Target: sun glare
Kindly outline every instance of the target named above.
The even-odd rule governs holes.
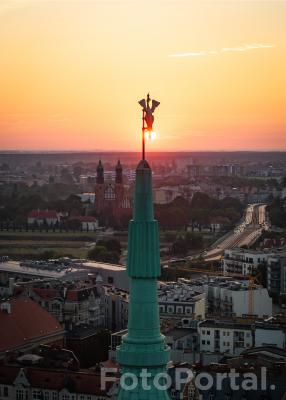
[[[151,141],[155,140],[157,136],[157,133],[153,131],[149,132],[151,131],[146,131],[145,134],[145,139]]]

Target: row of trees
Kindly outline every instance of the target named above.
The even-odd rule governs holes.
[[[222,200],[215,199],[204,193],[199,192],[194,194],[191,203],[181,197],[176,198],[172,203],[164,205],[155,205],[155,214],[160,223],[160,226],[164,229],[178,229],[191,224],[198,226],[206,225],[210,223],[213,218],[222,217],[228,220],[230,226],[238,222],[242,215],[244,207],[239,200],[231,198],[226,198]]]
[[[30,187],[21,184],[17,186],[13,187],[0,194],[0,221],[5,222],[11,221],[17,224],[24,224],[27,218],[27,214],[33,209],[53,209],[71,214],[84,215],[84,206],[79,197],[73,194],[77,192],[77,188],[73,186],[69,185],[54,183],[41,186]],[[162,229],[182,229],[191,223],[195,226],[202,226],[210,223],[213,217],[224,217],[227,222],[231,225],[236,223],[241,217],[243,209],[243,205],[236,199],[230,198],[226,198],[222,200],[215,199],[204,193],[195,193],[190,202],[182,197],[176,198],[172,203],[164,205],[155,205],[155,216],[159,221]],[[110,226],[120,229],[126,229],[131,215],[123,216],[120,221],[114,218],[110,209],[106,209],[98,216],[101,224],[106,226]]]
[[[39,209],[43,210],[48,209],[54,209],[58,211],[68,212],[70,214],[72,213],[80,215],[84,214],[84,207],[79,197],[73,194],[66,194],[65,185],[60,184],[46,185],[51,186],[50,191],[52,195],[52,199],[50,200],[45,197],[43,193],[36,193],[32,190],[26,190],[26,187],[22,190],[16,190],[8,194],[0,194],[0,221],[5,222],[11,221],[17,224],[25,224],[27,220],[27,216],[30,211],[34,209]],[[42,187],[41,191],[44,190]]]
[[[173,243],[170,249],[170,251],[171,255],[178,256],[186,256],[189,251],[198,250],[202,249],[204,246],[203,236],[201,234],[190,232],[186,232],[185,235],[177,237],[175,241]]]

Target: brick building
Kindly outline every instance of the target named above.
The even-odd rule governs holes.
[[[95,191],[95,206],[98,216],[105,215],[112,216],[118,223],[123,218],[131,217],[132,211],[132,191],[128,186],[124,185],[123,178],[123,168],[119,160],[115,169],[115,179],[113,182],[111,178],[106,179],[104,173],[104,168],[100,159],[97,169],[97,173]]]

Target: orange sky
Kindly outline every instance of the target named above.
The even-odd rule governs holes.
[[[194,150],[275,149],[286,150],[286,1],[179,0],[0,0],[0,149],[95,150],[138,150],[140,143],[141,112],[137,102],[148,92],[162,103],[156,111],[155,129],[158,133],[157,140],[148,145],[149,150]]]

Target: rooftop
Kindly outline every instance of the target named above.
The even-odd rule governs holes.
[[[247,330],[251,330],[251,323],[247,324],[237,323],[232,321],[214,320],[206,320],[204,321],[199,323],[199,327],[202,328],[204,327],[209,328],[218,328],[216,329],[223,328],[228,329]]]
[[[0,272],[2,271],[10,273],[37,276],[40,278],[48,278],[61,279],[68,276],[68,274],[81,273],[83,274],[88,271],[82,269],[71,267],[73,266],[61,265],[57,265],[47,262],[39,262],[29,261],[21,263],[14,261],[9,261],[0,263]]]
[[[70,392],[75,393],[86,394],[99,396],[103,396],[106,394],[101,390],[100,383],[100,375],[94,372],[82,371],[78,372],[42,369],[31,367],[25,367],[23,371],[28,381],[32,387],[59,391],[66,387]],[[0,384],[13,385],[16,378],[21,370],[20,367],[0,365]],[[110,388],[110,384],[106,386]]]
[[[47,311],[35,302],[28,298],[24,297],[19,297],[11,299],[13,300],[0,303],[0,335],[1,339],[0,344],[0,352],[11,350],[19,349],[38,339],[50,336],[64,333],[64,330],[56,319]]]

